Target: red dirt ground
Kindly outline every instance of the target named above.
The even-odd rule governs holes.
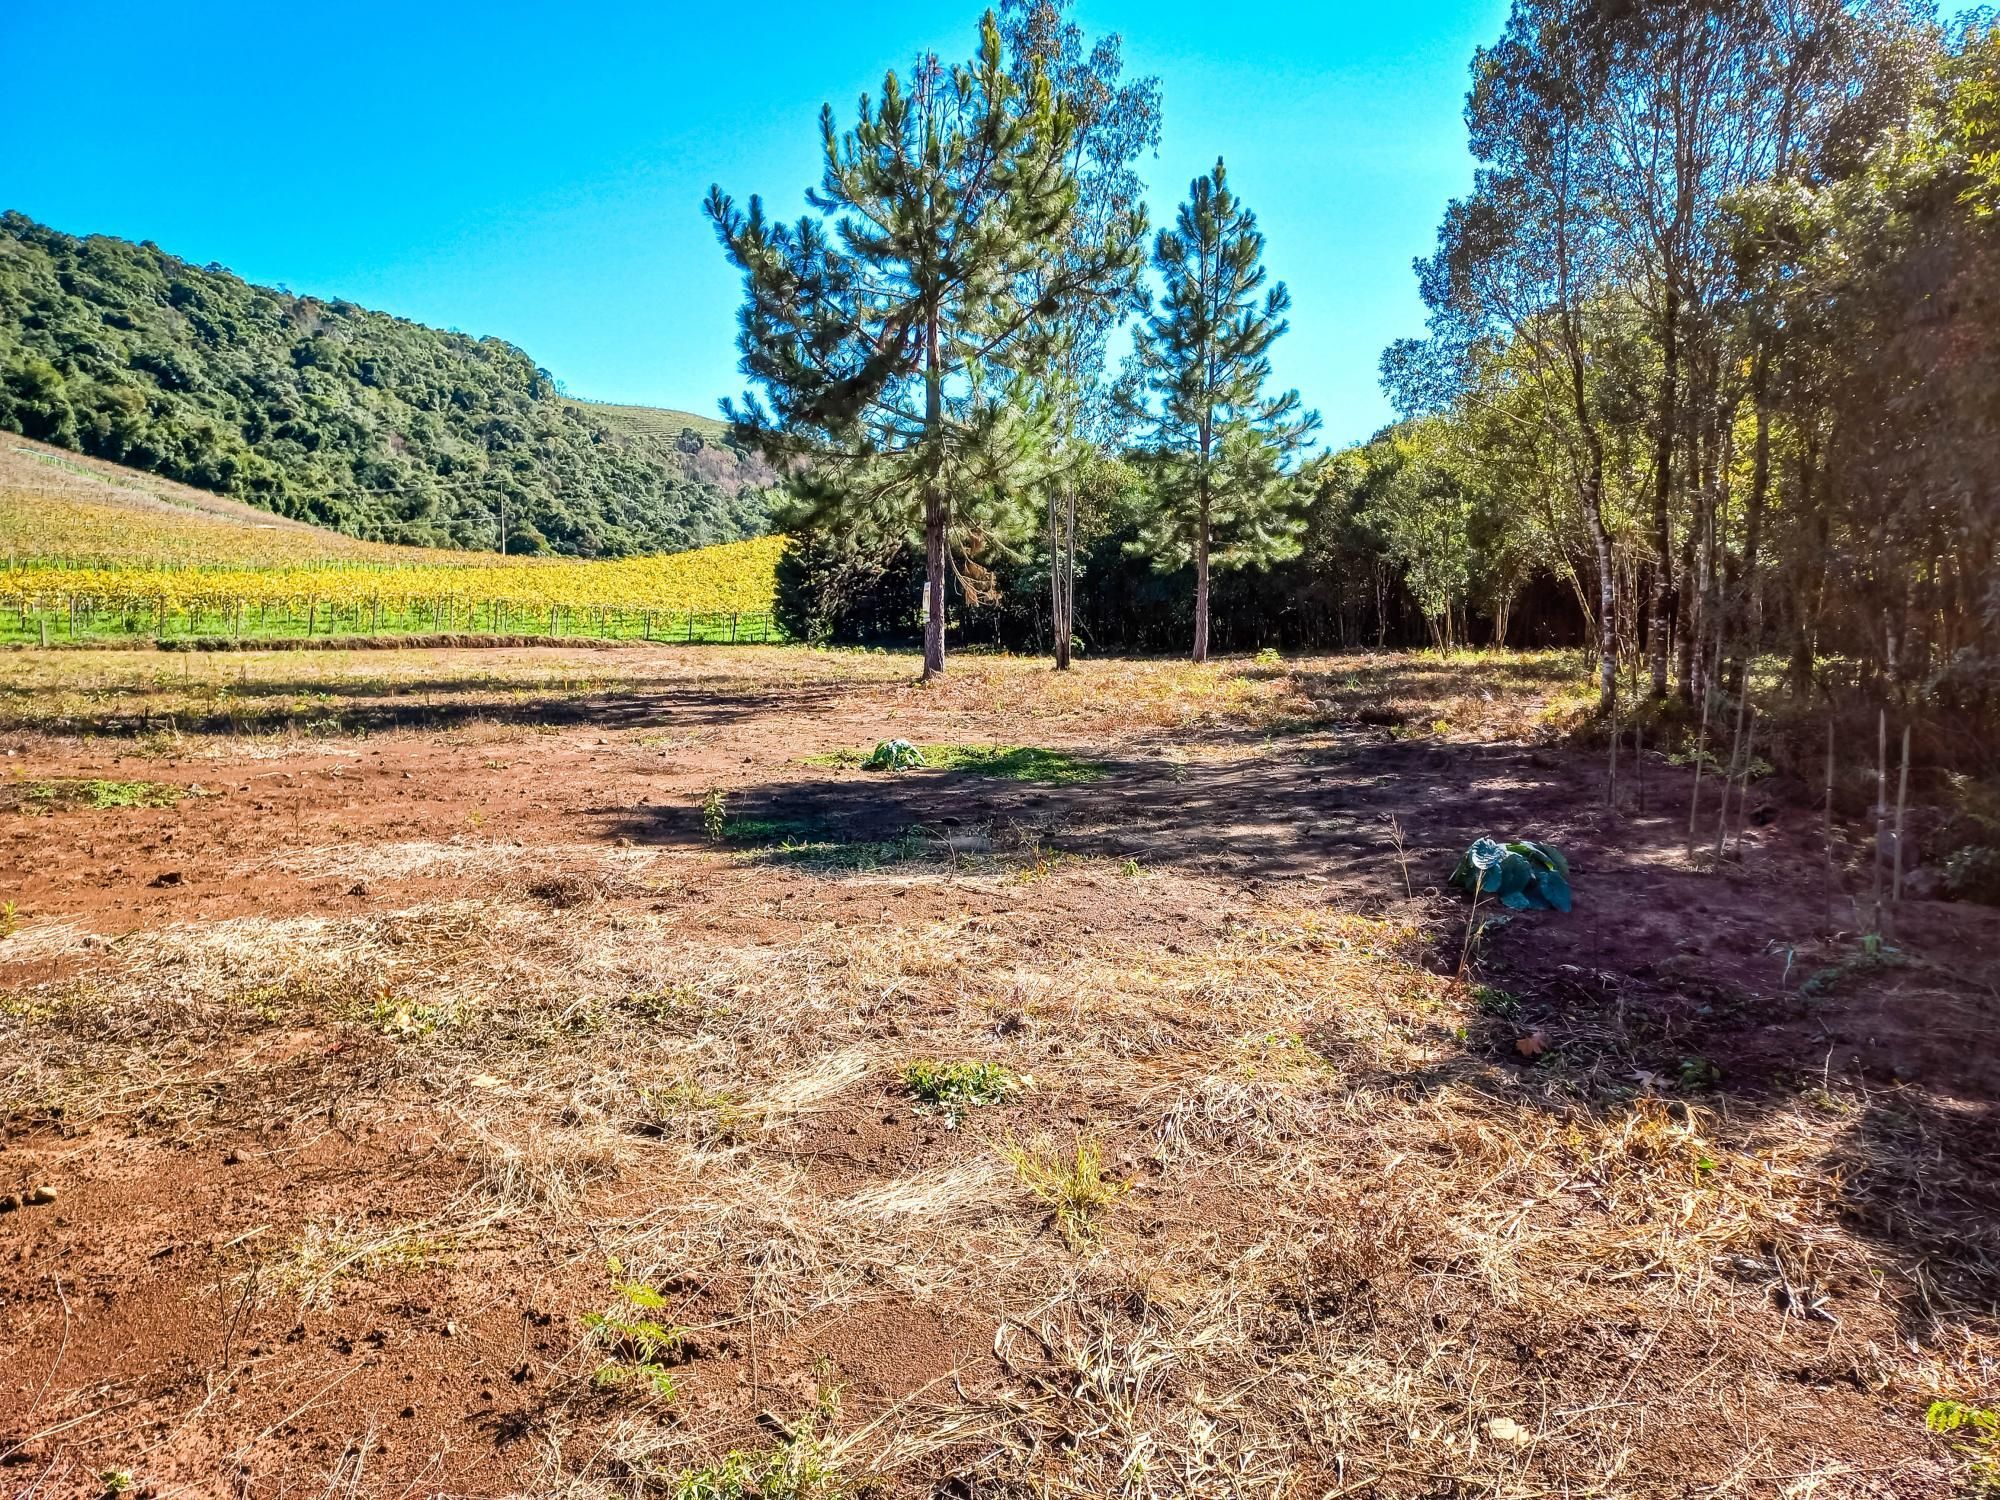
[[[1851,957],[1865,899],[1850,846],[1831,902],[1815,812],[1760,803],[1738,858],[1711,869],[1685,859],[1686,773],[1653,765],[1647,813],[1602,808],[1596,759],[1544,744],[1407,740],[1351,719],[1276,738],[1260,723],[1120,724],[1111,713],[983,707],[971,686],[922,695],[891,676],[768,675],[754,692],[688,680],[689,652],[621,658],[634,680],[550,708],[547,733],[441,703],[401,704],[373,734],[271,743],[193,729],[164,755],[125,737],[16,732],[2,740],[12,777],[148,779],[196,790],[173,807],[0,818],[0,884],[23,924],[0,948],[0,994],[27,997],[104,972],[128,937],[247,918],[384,917],[455,899],[541,899],[555,923],[601,855],[663,853],[672,880],[581,890],[594,911],[660,922],[663,941],[692,954],[811,948],[817,932],[985,926],[1027,963],[1077,934],[1162,955],[1195,952],[1267,906],[1423,917],[1441,970],[1456,967],[1464,907],[1436,893],[1456,851],[1481,833],[1530,832],[1568,850],[1581,903],[1573,917],[1525,916],[1487,933],[1479,976],[1520,999],[1510,1020],[1464,1040],[1485,1063],[1518,1071],[1529,1035],[1588,1060],[1608,1036],[1662,1079],[1706,1067],[1734,1110],[1823,1075],[1882,1100],[1879,1132],[1854,1136],[1841,1222],[1892,1258],[1926,1260],[1962,1300],[1992,1299],[1978,1253],[1941,1252],[1981,1219],[2000,1224],[1999,912],[1912,900],[1896,913],[1893,940],[1910,962],[1856,970],[1814,998],[1800,982]],[[119,1469],[151,1496],[556,1493],[581,1474],[617,1494],[642,1487],[620,1458],[621,1396],[579,1394],[578,1317],[608,1295],[599,1225],[639,1222],[685,1179],[626,1159],[555,1221],[506,1214],[315,1300],[259,1288],[272,1251],[333,1222],[362,1231],[431,1221],[475,1176],[441,1102],[411,1090],[402,1043],[375,1030],[291,1019],[241,1035],[219,1024],[154,1073],[98,1081],[91,1110],[16,1105],[0,1140],[0,1192],[54,1186],[55,1201],[0,1214],[0,1494],[97,1494]],[[858,1273],[851,1298],[778,1327],[734,1320],[746,1288],[707,1278],[663,1287],[694,1334],[677,1373],[705,1455],[769,1440],[811,1405],[819,1362],[838,1368],[850,1427],[911,1399],[1001,1398],[1023,1378],[975,1294],[926,1302]],[[750,1160],[832,1198],[964,1161],[962,1140],[874,1075],[846,1080],[795,1121],[758,1134]],[[702,828],[702,796],[717,788],[734,819],[848,843],[963,830],[1050,874],[1032,884],[822,869],[712,848]],[[915,771],[893,779],[806,763],[808,757],[873,743],[889,724],[912,741],[1046,745],[1103,762],[1104,779],[1065,787]],[[1799,1370],[1827,1424],[1793,1437],[1802,1453],[1880,1474],[1881,1493],[1931,1493],[1933,1443],[1917,1430],[1886,1454],[1873,1398],[1806,1359]],[[1256,1195],[1166,1182],[1139,1137],[1110,1132],[1134,1237],[1187,1246],[1256,1228]],[[1678,1473],[1625,1479],[1628,1494],[1722,1493],[1692,1428]],[[930,1488],[980,1445],[972,1434],[884,1484],[894,1493],[1014,1493]],[[1301,1447],[1292,1471],[1299,1493],[1359,1493],[1328,1453]],[[1086,1098],[1036,1095],[1017,1117],[1023,1127],[1117,1116]],[[1922,1183],[1930,1154],[1984,1166],[1931,1202]],[[387,853],[419,845],[461,852],[458,866],[400,868]],[[1378,1494],[1465,1493],[1381,1471]],[[1649,1346],[1698,1380],[1705,1349]],[[516,1086],[458,1078],[451,1102]],[[1399,872],[1389,816],[1406,842],[1412,898]],[[1173,884],[1120,879],[1126,859]],[[905,1024],[885,992],[881,1033]],[[506,651],[492,670],[539,658]]]

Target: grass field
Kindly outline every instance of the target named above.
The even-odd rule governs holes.
[[[1888,946],[1860,940],[1864,841],[1842,829],[1828,896],[1815,812],[1773,807],[1723,864],[1684,856],[1686,773],[1652,758],[1646,804],[1602,805],[1600,766],[1562,743],[1589,692],[1579,661],[1558,655],[1377,655],[1213,664],[1093,661],[1058,679],[1041,662],[967,655],[923,688],[909,658],[833,651],[637,648],[343,653],[17,652],[1,700],[0,1151],[0,1470],[20,1493],[596,1497],[1899,1496],[1977,1493],[1995,1459],[1977,1420],[1999,1400],[2000,1164],[1995,1121],[1996,913],[1912,900]],[[1545,836],[1570,853],[1578,909],[1489,922],[1443,884],[1463,845],[1483,833]],[[862,752],[892,735],[926,748],[925,768],[866,771]]]

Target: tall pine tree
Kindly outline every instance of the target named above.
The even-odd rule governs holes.
[[[1164,283],[1162,302],[1138,329],[1134,354],[1144,391],[1135,395],[1151,455],[1152,504],[1138,544],[1158,561],[1177,568],[1192,560],[1196,576],[1192,660],[1202,663],[1209,655],[1211,569],[1264,564],[1297,554],[1303,525],[1292,463],[1318,427],[1317,414],[1303,411],[1297,391],[1266,397],[1270,346],[1285,332],[1289,295],[1281,282],[1257,297],[1267,278],[1262,263],[1264,241],[1252,214],[1229,189],[1221,160],[1208,176],[1195,179],[1173,229],[1162,229],[1155,242],[1154,263]]]
[[[1072,152],[1077,114],[1038,67],[1010,73],[991,12],[982,21],[978,56],[947,71],[932,57],[919,65],[909,91],[892,71],[877,106],[864,96],[854,129],[838,134],[830,106],[821,113],[826,168],[807,215],[793,227],[767,220],[756,197],[740,212],[719,188],[711,189],[707,211],[747,284],[738,337],[743,369],[765,393],[725,407],[738,432],[781,468],[805,521],[861,533],[922,532],[926,562],[925,677],[944,669],[947,571],[976,592],[987,575],[979,554],[1025,524],[1018,477],[1047,451],[1037,406],[1006,395],[1040,353],[1036,330],[1073,301],[1119,296],[1137,272],[1139,220],[1078,250],[1079,187]]]

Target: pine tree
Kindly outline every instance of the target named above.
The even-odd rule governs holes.
[[[1108,236],[1080,255],[1072,231],[1080,196],[1071,154],[1077,116],[1038,68],[1016,78],[1005,65],[998,24],[990,11],[982,21],[978,56],[946,70],[932,56],[918,65],[910,91],[890,72],[878,106],[864,96],[853,130],[837,134],[830,106],[821,113],[826,168],[807,215],[793,227],[767,221],[757,198],[742,212],[716,187],[707,211],[747,283],[738,339],[743,369],[766,393],[725,407],[738,433],[781,467],[804,520],[856,533],[921,532],[926,558],[925,677],[943,671],[947,571],[973,596],[990,577],[979,555],[1027,526],[1020,476],[1048,447],[1036,404],[1011,398],[1042,322],[1074,301],[1117,295],[1137,271],[1136,232]]]
[[[1211,568],[1264,564],[1297,554],[1303,523],[1291,464],[1318,427],[1317,414],[1302,411],[1297,391],[1266,397],[1269,347],[1285,332],[1289,296],[1282,282],[1256,297],[1267,277],[1262,265],[1264,242],[1253,215],[1229,189],[1221,160],[1208,176],[1195,179],[1173,229],[1162,229],[1155,242],[1154,263],[1165,285],[1161,306],[1138,328],[1134,354],[1145,392],[1140,410],[1152,459],[1152,504],[1138,544],[1158,561],[1178,567],[1192,559],[1196,576],[1192,660],[1206,661],[1209,651],[1209,585]]]

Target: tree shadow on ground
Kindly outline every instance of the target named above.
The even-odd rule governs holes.
[[[1249,753],[1228,729],[1191,744],[1231,752],[1215,760],[1106,759],[1101,781],[1039,786],[942,771],[800,773],[726,794],[726,842],[749,859],[796,862],[831,879],[853,878],[885,863],[957,852],[1104,857],[1211,878],[1223,904],[1290,883],[1295,899],[1367,912],[1423,902],[1438,967],[1454,969],[1472,924],[1476,976],[1506,999],[1507,1015],[1466,1035],[1467,1065],[1508,1067],[1530,1085],[1515,1097],[1558,1114],[1612,1117],[1643,1093],[1727,1112],[1738,1126],[1777,1116],[1820,1094],[1849,1120],[1822,1170],[1842,1184],[1841,1213],[1849,1225],[1959,1307],[2000,1303],[2000,1068],[1989,1040],[2000,1028],[1992,968],[2000,949],[2000,912],[1913,904],[1906,920],[1914,946],[1958,961],[1859,969],[1825,993],[1812,993],[1813,970],[1858,950],[1853,935],[1828,931],[1816,820],[1807,812],[1760,808],[1739,861],[1686,857],[1689,776],[1657,761],[1650,771],[1648,813],[1606,808],[1596,759],[1517,744],[1446,744],[1401,739],[1352,725]],[[1443,884],[1464,845],[1480,835],[1547,838],[1569,852],[1579,902],[1574,913],[1475,913]],[[642,844],[711,845],[701,806],[691,804],[607,812],[600,832]],[[1454,1075],[1450,1067],[1375,1081],[1400,1090],[1437,1088]],[[1926,1295],[1902,1306],[1906,1330],[1918,1337],[1932,1318]],[[1530,1063],[1514,1045],[1535,1032],[1551,1039],[1548,1055]]]
[[[527,685],[496,679],[407,679],[341,682],[330,696],[328,681],[310,678],[227,685],[228,706],[149,706],[145,688],[121,695],[137,705],[29,722],[26,726],[130,739],[164,730],[195,736],[279,733],[294,729],[317,733],[368,734],[396,731],[449,732],[477,725],[530,725],[617,731],[729,727],[780,712],[813,714],[840,703],[846,686],[836,681],[769,688],[735,685],[724,694],[714,682],[624,684],[569,692],[539,684]],[[7,689],[17,699],[33,700],[33,693]],[[4,717],[20,721],[20,709],[8,709]]]

